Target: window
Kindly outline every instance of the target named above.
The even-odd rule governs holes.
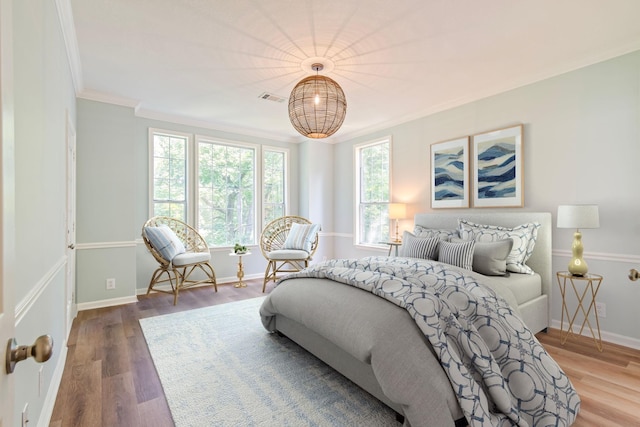
[[[288,150],[243,143],[226,141],[174,132],[150,129],[151,177],[150,183],[151,205],[151,216],[164,215],[178,218],[197,228],[210,247],[228,247],[238,243],[246,245],[256,244],[260,230],[267,222],[286,214],[288,198]]]
[[[356,147],[356,202],[356,244],[373,245],[389,239],[389,227],[388,206],[390,202],[390,139],[381,140]]]
[[[263,224],[265,225],[277,218],[285,215],[287,205],[286,194],[286,184],[287,180],[286,171],[288,170],[287,165],[287,151],[271,148],[264,149],[263,160]]]
[[[153,216],[163,216],[174,217],[186,222],[187,218],[187,149],[191,139],[189,135],[181,134],[170,134],[152,130],[150,131],[151,175],[153,179],[151,191]]]
[[[242,146],[198,139],[198,195],[197,200],[198,204],[198,230],[210,246],[232,246],[236,243],[247,244],[254,244],[256,240],[255,232],[256,228],[255,214],[256,210],[256,147]]]

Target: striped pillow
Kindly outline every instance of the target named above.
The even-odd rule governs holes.
[[[439,254],[438,261],[466,269],[472,270],[475,241],[471,240],[463,243],[456,243],[441,241],[439,247]]]
[[[317,233],[320,231],[320,224],[305,224],[293,223],[288,233],[283,247],[284,249],[303,250],[310,254],[312,246],[315,241]]]
[[[164,259],[169,262],[177,255],[185,252],[186,250],[184,245],[171,228],[164,224],[157,227],[148,226],[144,228],[145,235],[153,247],[162,257]]]
[[[403,235],[403,243],[401,249],[401,256],[408,257],[435,260],[437,256],[438,246],[439,239],[435,237],[429,238],[418,237],[407,231],[405,231]]]

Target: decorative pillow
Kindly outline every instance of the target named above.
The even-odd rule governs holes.
[[[434,237],[443,240],[449,241],[453,238],[458,238],[459,236],[458,230],[454,229],[432,229],[424,227],[419,225],[414,225],[414,235],[418,237],[427,237],[432,238]]]
[[[466,269],[472,270],[475,241],[471,240],[461,243],[456,243],[444,241],[439,241],[439,252],[438,261]]]
[[[472,270],[481,274],[489,276],[502,276],[507,273],[506,266],[506,260],[511,251],[513,244],[513,240],[509,238],[492,242],[476,242],[474,249],[473,257]],[[454,243],[461,243],[466,241],[455,238],[451,240]]]
[[[310,253],[317,234],[320,230],[320,224],[305,224],[293,223],[290,229],[284,244],[283,249],[303,250]]]
[[[403,232],[403,243],[401,247],[400,256],[425,259],[433,260],[437,259],[438,244],[441,239],[435,238],[430,238],[418,237],[407,231]]]
[[[155,227],[149,226],[145,228],[145,233],[151,244],[160,254],[163,259],[170,262],[175,256],[186,252],[185,246],[173,231],[165,224]]]
[[[534,274],[533,270],[525,264],[533,252],[537,237],[538,230],[542,224],[536,222],[524,224],[513,228],[489,225],[476,224],[463,219],[459,219],[460,237],[464,240],[474,240],[478,242],[492,242],[509,238],[513,239],[513,246],[506,262],[508,271],[518,273]]]

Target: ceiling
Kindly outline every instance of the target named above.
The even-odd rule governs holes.
[[[286,99],[297,82],[312,73],[310,64],[319,58],[326,68],[320,73],[337,80],[346,94],[348,105],[346,120],[333,139],[340,140],[394,125],[640,49],[640,0],[166,0],[70,0],[77,43],[80,97],[135,106],[137,115],[288,141],[304,140],[289,123],[286,103],[260,99],[264,91]]]

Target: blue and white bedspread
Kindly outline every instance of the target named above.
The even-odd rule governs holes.
[[[580,399],[568,378],[506,301],[489,288],[477,282],[476,278],[448,265],[430,261],[407,258],[369,257],[368,258],[333,260],[318,264],[286,278],[302,277],[325,278],[367,290],[407,310],[431,344],[449,379],[460,406],[471,426],[570,426],[574,421],[580,408]]]

